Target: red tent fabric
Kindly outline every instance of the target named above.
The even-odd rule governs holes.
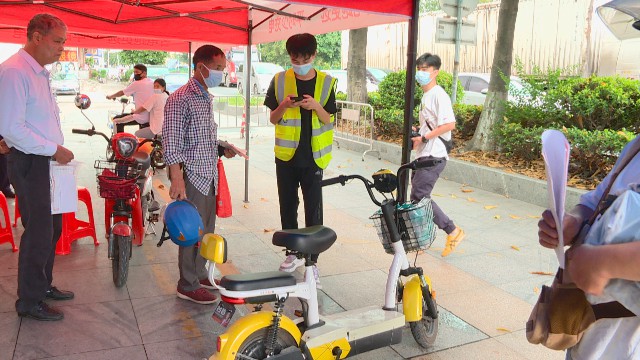
[[[52,0],[30,1],[0,0],[0,42],[24,43],[26,25],[34,14],[42,12],[52,13],[61,18],[69,28],[68,46],[103,48],[178,51],[187,52],[189,42],[211,43],[218,45],[247,45],[251,29],[253,44],[282,40],[295,33],[308,32],[316,34],[406,20],[410,18],[414,0],[298,0],[294,1],[236,0]]]

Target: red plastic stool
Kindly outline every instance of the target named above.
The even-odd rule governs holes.
[[[18,196],[16,195],[14,199],[14,220],[13,227],[16,227],[17,225],[17,221],[21,216],[19,209],[18,202]]]
[[[2,210],[4,218],[4,226],[0,225],[0,244],[9,242],[12,246],[12,251],[17,253],[18,249],[15,245],[13,236],[10,224],[10,219],[8,211],[8,206],[5,195],[0,191],[0,210]]]
[[[78,187],[78,200],[85,204],[87,208],[89,218],[88,222],[76,219],[75,213],[66,213],[62,214],[62,232],[59,240],[56,246],[56,255],[68,255],[71,251],[71,243],[81,238],[90,236],[93,237],[95,246],[99,245],[96,234],[91,197],[88,189],[83,187]]]

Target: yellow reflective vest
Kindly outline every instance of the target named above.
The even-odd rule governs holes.
[[[286,110],[282,118],[275,126],[275,145],[274,150],[276,158],[285,161],[292,160],[300,140],[301,126],[301,112],[299,107],[293,107]],[[332,157],[331,153],[333,140],[334,115],[332,113],[330,122],[326,125],[320,121],[315,111],[312,111],[312,121],[311,148],[314,161],[320,169],[326,169]],[[282,102],[287,95],[298,95],[294,70],[290,69],[276,74],[274,79],[276,99],[278,103]],[[336,79],[320,71],[315,70],[317,74],[314,93],[314,98],[324,107],[328,101],[331,91],[335,87]]]

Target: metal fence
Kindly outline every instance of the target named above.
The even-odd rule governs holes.
[[[344,140],[368,146],[368,149],[363,152],[362,157],[362,162],[367,153],[374,152],[378,154],[378,159],[382,158],[379,151],[373,149],[374,129],[374,112],[371,104],[342,101],[336,101],[338,112],[337,111],[334,127],[334,141],[340,148],[340,140]]]
[[[237,128],[243,131],[245,124],[246,117],[245,112],[245,97],[239,94],[237,95],[215,95],[213,107],[215,120],[219,127],[224,128]],[[251,106],[249,107],[251,123],[250,127],[261,127],[270,125],[269,119],[270,111],[267,107],[263,105],[264,101],[264,96],[251,96]]]

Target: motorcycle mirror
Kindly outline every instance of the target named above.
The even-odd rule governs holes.
[[[121,103],[124,104],[128,104],[129,102],[129,101],[128,97],[121,97],[120,100]]]
[[[78,94],[75,98],[74,102],[76,106],[77,107],[82,110],[85,110],[89,108],[91,104],[91,100],[90,99],[87,95],[83,94]]]
[[[92,126],[92,130],[95,130],[95,127],[93,123],[86,115],[83,110],[85,110],[89,108],[91,104],[91,100],[90,99],[87,95],[83,94],[78,94],[75,98],[74,102],[77,108],[78,107],[81,111],[82,115],[90,122]]]

